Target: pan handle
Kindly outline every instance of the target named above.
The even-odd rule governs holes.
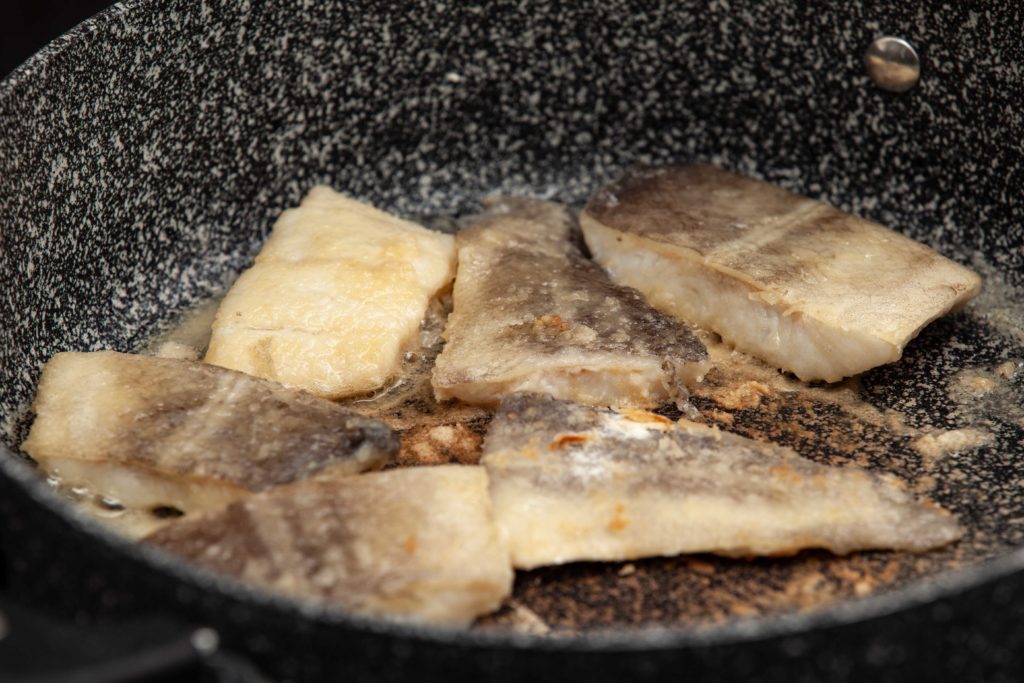
[[[168,617],[157,616],[131,619],[118,622],[83,625],[41,614],[4,596],[0,596],[0,680],[9,683],[122,683],[190,680],[205,683],[269,683],[269,679],[245,659],[220,649],[218,634],[211,629],[193,627]]]

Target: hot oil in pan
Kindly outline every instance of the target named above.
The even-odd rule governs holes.
[[[434,398],[431,383],[431,370],[443,344],[441,334],[450,306],[450,298],[445,297],[433,304],[421,328],[420,350],[406,354],[402,376],[387,389],[371,397],[342,401],[353,409],[367,416],[380,418],[400,433],[402,442],[397,461],[398,466],[430,465],[448,463],[475,464],[479,461],[481,445],[491,416],[491,411],[459,403],[438,403]]]
[[[893,473],[912,490],[955,512],[966,530],[964,538],[952,546],[921,555],[891,552],[863,552],[842,558],[811,550],[792,557],[737,560],[705,555],[650,559],[623,563],[582,563],[518,573],[512,601],[498,613],[479,619],[475,628],[555,634],[599,629],[648,626],[698,628],[739,618],[807,611],[906,585],[912,581],[995,557],[1024,542],[1024,355],[1024,313],[1018,303],[1022,293],[1005,282],[996,270],[977,257],[971,265],[985,278],[982,294],[964,310],[930,324],[908,347],[901,361],[836,385],[808,385],[726,347],[711,333],[702,334],[716,366],[690,398],[704,421],[749,437],[791,446],[806,458],[838,466],[854,465]],[[420,349],[407,355],[402,376],[378,395],[345,401],[360,413],[381,418],[401,433],[403,443],[397,466],[477,462],[490,412],[456,403],[437,404],[430,388],[430,370],[442,343],[440,335],[449,304],[444,300],[433,308],[421,331]],[[178,326],[155,338],[143,351],[182,357],[202,355],[217,300],[196,307]],[[120,517],[120,526],[161,524],[162,520],[126,520]],[[674,405],[658,410],[670,418],[680,416]],[[117,520],[117,511],[99,511],[101,515]]]
[[[70,487],[52,476],[48,481],[55,489],[88,515],[96,518],[129,537],[141,538],[180,516],[181,512],[174,508],[163,507],[152,510],[126,508],[115,500],[102,497],[85,487]],[[136,352],[149,355],[191,360],[200,358],[210,340],[212,323],[223,295],[218,295],[202,301],[178,317],[175,322],[143,344]]]

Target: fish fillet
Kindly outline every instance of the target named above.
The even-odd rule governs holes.
[[[315,187],[297,208],[283,211],[253,267],[241,275],[228,292],[217,313],[205,361],[276,381],[330,399],[368,393],[385,385],[399,371],[403,355],[416,346],[418,329],[432,298],[449,285],[454,275],[455,257],[453,238],[402,220],[323,187]]]
[[[523,394],[505,398],[488,431],[481,461],[489,473],[494,517],[509,541],[514,567],[525,568],[583,560],[620,560],[706,551],[728,556],[787,555],[804,548],[824,548],[840,554],[862,549],[926,550],[955,541],[963,533],[952,515],[932,504],[918,502],[893,478],[853,468],[828,467],[806,460],[787,448],[755,441],[695,423],[674,423],[658,415],[635,410],[620,414],[536,395]]]
[[[438,400],[456,398],[472,404],[495,405],[506,394],[530,390],[597,405],[652,407],[686,393],[685,386],[699,380],[709,367],[705,348],[688,327],[646,304],[638,291],[613,284],[599,266],[584,257],[572,239],[572,223],[566,208],[539,200],[507,198],[499,201],[477,222],[457,235],[458,273],[453,293],[453,309],[444,332],[445,345],[436,362],[432,383]]]
[[[295,597],[330,600],[353,612],[406,620],[458,625],[468,624],[475,616],[495,610],[511,590],[513,575],[506,547],[493,522],[484,469],[477,466],[445,465],[430,467],[397,469],[328,482],[303,482],[247,498],[196,519],[172,523],[149,537],[148,541],[206,567]]]
[[[36,418],[22,448],[47,472],[71,486],[83,486],[98,496],[110,498],[130,509],[174,508],[186,512],[216,507],[247,494],[313,476],[347,476],[385,465],[398,450],[398,439],[384,423],[361,416],[339,405],[240,373],[197,362],[108,352],[57,354],[45,365],[34,404]]]
[[[930,248],[882,226],[764,183],[709,166],[636,168],[595,194],[580,217],[581,225],[589,248],[615,281],[639,289],[653,305],[680,318],[710,328],[734,346],[807,380],[835,381],[899,359],[906,344],[929,322],[963,305],[980,291],[980,279],[975,273],[947,259]]]

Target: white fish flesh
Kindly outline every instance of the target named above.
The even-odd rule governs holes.
[[[70,487],[80,487],[135,511],[171,507],[185,513],[218,507],[238,497],[310,477],[344,477],[380,467],[392,460],[399,447],[398,437],[382,422],[361,416],[344,407],[274,383],[196,361],[159,358],[111,352],[76,353],[58,353],[44,367],[34,404],[35,420],[22,448],[49,474]]]
[[[979,291],[980,277],[930,248],[894,231],[760,181],[736,175],[711,166],[636,168],[595,194],[579,218],[590,250],[615,281],[638,289],[657,308],[717,332],[726,342],[804,380],[835,381],[899,359],[906,344],[929,322],[963,305]]]
[[[511,591],[513,576],[506,547],[493,522],[485,472],[480,466],[443,465],[392,470],[327,482],[303,482],[244,499],[200,518],[172,523],[148,537],[148,541],[207,568],[299,598],[330,601],[353,612],[402,620],[457,625],[469,624],[476,616],[496,610]]]
[[[283,211],[253,267],[242,274],[227,293],[217,313],[205,361],[275,381],[329,399],[369,393],[386,385],[399,372],[404,353],[417,347],[419,327],[431,300],[451,284],[456,264],[453,237],[426,229],[336,193],[328,187],[314,187],[298,208]]]
[[[454,308],[444,331],[445,346],[436,362],[432,383],[438,400],[456,398],[472,404],[496,405],[504,395],[519,391],[536,391],[595,405],[654,407],[664,401],[686,396],[686,387],[698,381],[709,368],[705,349],[688,326],[649,306],[637,291],[612,283],[602,269],[584,256],[574,241],[573,224],[567,209],[556,204],[531,199],[505,198],[492,205],[487,213],[457,236],[458,272],[453,294]]]
[[[622,414],[538,395],[520,394],[504,400],[488,431],[481,462],[490,475],[492,502],[497,523],[509,540],[513,564],[521,569],[584,560],[620,560],[701,552],[733,556],[788,555],[805,548],[824,548],[840,554],[862,549],[895,549],[918,552],[947,544],[961,537],[962,530],[949,513],[928,502],[919,502],[894,478],[851,467],[828,467],[803,458],[790,449],[753,440],[695,423],[675,423],[658,415],[635,410]]]

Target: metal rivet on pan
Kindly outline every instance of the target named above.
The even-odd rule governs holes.
[[[213,629],[206,627],[202,627],[195,630],[192,634],[190,639],[192,645],[196,652],[202,656],[209,656],[213,654],[218,650],[220,643],[219,634]]]
[[[917,53],[911,44],[902,38],[885,36],[875,39],[868,48],[865,55],[865,63],[868,74],[879,88],[892,92],[904,92],[916,86],[920,76],[920,63]]]

